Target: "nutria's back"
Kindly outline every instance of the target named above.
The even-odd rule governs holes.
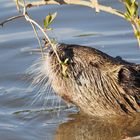
[[[67,78],[62,73],[62,68],[57,59],[54,53],[49,54],[47,59],[45,61],[44,65],[48,64],[50,68],[49,76],[52,81],[52,86],[56,93],[68,102],[70,102],[78,106],[84,113],[95,116],[118,115],[133,114],[140,111],[140,65],[136,65],[125,61],[118,58],[114,58],[100,51],[93,48],[85,47],[86,46],[73,45],[61,44],[57,51],[62,61],[68,58],[67,70],[66,68]]]

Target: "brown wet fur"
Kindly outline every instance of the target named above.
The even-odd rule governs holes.
[[[132,115],[140,111],[140,65],[138,65],[124,61],[119,57],[114,58],[96,49],[84,46],[74,45],[62,44],[58,47],[57,51],[59,55],[61,60],[63,61],[68,57],[68,64],[66,72],[67,77],[62,74],[62,68],[57,59],[54,53],[50,52],[48,56],[50,58],[48,63],[50,64],[50,70],[52,66],[51,72],[52,82],[52,86],[56,93],[68,102],[72,103],[79,107],[82,112],[91,116],[97,116],[104,117],[102,116],[123,115]],[[45,60],[48,61],[48,59]]]
[[[136,115],[135,118],[127,117],[120,117],[116,119],[114,118],[110,118],[107,120],[91,117],[83,116],[79,114],[72,114],[68,117],[72,118],[67,122],[65,122],[59,125],[59,126],[57,129],[55,136],[55,140],[139,140],[140,138],[139,133],[140,135],[140,120],[139,115]]]

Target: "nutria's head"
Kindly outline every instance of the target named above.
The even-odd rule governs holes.
[[[65,64],[60,64],[57,58],[55,53],[52,51],[47,52],[45,60],[42,63],[40,68],[42,75],[49,77],[49,81],[51,81],[51,85],[55,92],[65,100],[74,104],[80,108],[84,113],[95,116],[99,116],[123,114],[131,114],[132,112],[136,112],[139,108],[138,102],[136,101],[134,96],[125,92],[127,91],[125,83],[127,84],[131,71],[128,69],[131,64],[114,58],[103,53],[102,52],[92,48],[82,46],[61,44],[57,48],[57,52],[59,56],[61,61],[63,62],[67,60]],[[135,91],[130,89],[133,94]],[[137,87],[137,92],[139,89]]]

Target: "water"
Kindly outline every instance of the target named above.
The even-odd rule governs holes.
[[[129,136],[136,136],[140,135],[139,131],[140,129],[138,124],[132,121],[130,121],[129,125],[114,125],[98,121],[94,119],[89,119],[77,116],[69,116],[69,114],[76,112],[75,108],[65,108],[66,106],[63,102],[61,105],[65,107],[60,110],[48,110],[53,105],[57,107],[60,105],[59,100],[57,100],[53,103],[54,99],[54,95],[49,95],[49,100],[47,106],[44,103],[44,97],[37,101],[36,103],[32,104],[37,91],[29,87],[31,81],[27,82],[25,78],[27,76],[25,72],[35,60],[41,56],[33,51],[33,49],[39,47],[31,27],[23,18],[15,21],[7,23],[4,28],[0,28],[0,140],[67,140],[93,140],[112,139],[117,140],[123,138],[124,135]],[[29,11],[30,15],[42,25],[43,25],[42,19],[49,13],[57,11],[58,15],[52,26],[55,29],[49,33],[51,37],[55,38],[60,42],[80,44],[97,48],[113,56],[119,56],[131,62],[140,63],[140,53],[136,39],[134,37],[132,29],[129,23],[118,17],[102,12],[96,15],[94,10],[86,7],[74,6],[59,6],[53,5],[53,6],[34,8]],[[11,16],[18,14],[12,0],[0,0],[0,21]],[[117,0],[110,1],[102,0],[101,3],[122,9],[122,7]]]

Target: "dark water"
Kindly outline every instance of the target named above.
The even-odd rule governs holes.
[[[74,107],[69,108],[63,103],[53,95],[50,95],[46,106],[45,97],[41,97],[34,103],[37,91],[28,86],[32,83],[26,81],[25,77],[27,76],[25,72],[35,60],[41,56],[33,51],[38,45],[31,27],[23,18],[9,23],[3,28],[0,28],[0,140],[116,140],[124,138],[126,136],[136,136],[140,135],[140,125],[135,121],[131,120],[126,123],[122,120],[119,126],[119,123],[111,124],[107,122],[101,122],[94,119],[88,119],[84,117],[80,117],[79,115],[69,116],[69,114],[77,112]],[[136,39],[134,38],[132,29],[129,23],[118,17],[104,13],[95,14],[95,11],[89,8],[76,6],[58,6],[54,5],[46,7],[36,8],[29,11],[30,15],[41,24],[43,24],[42,19],[49,13],[57,11],[58,15],[52,26],[54,30],[50,32],[50,36],[54,37],[60,42],[80,44],[97,48],[113,56],[119,56],[131,62],[140,63],[140,51],[138,47]],[[0,21],[4,20],[4,19],[17,14],[17,12],[13,1],[9,0],[0,0]],[[102,0],[101,3],[122,9],[122,6],[115,0]],[[51,110],[52,106],[55,108],[61,106],[61,109]],[[90,36],[86,36],[86,34],[93,34]]]

